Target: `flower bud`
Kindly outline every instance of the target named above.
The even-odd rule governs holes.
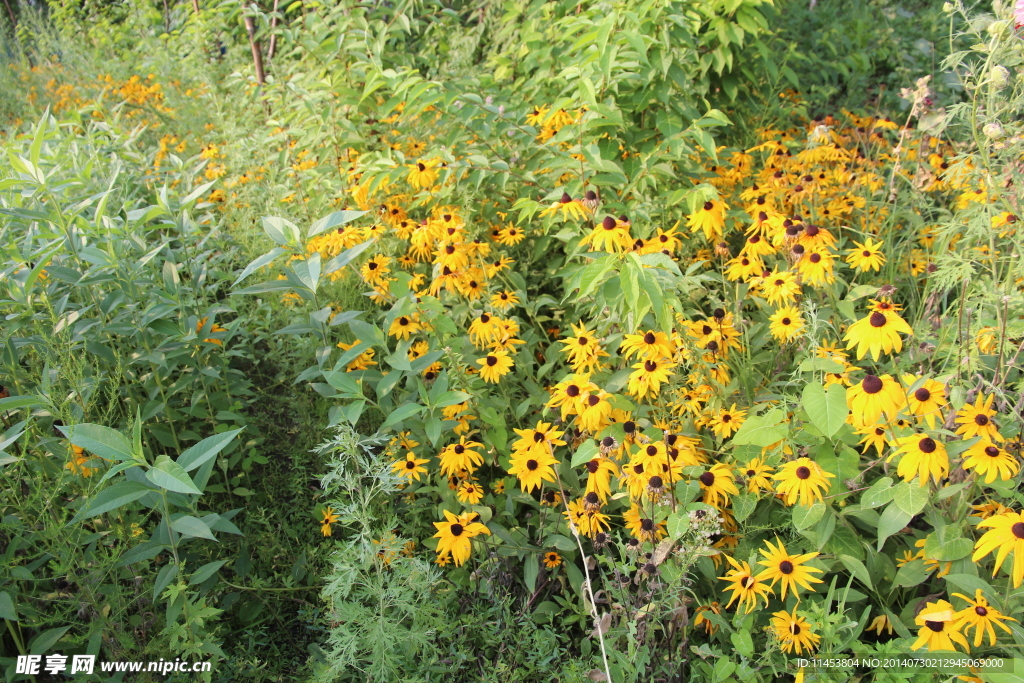
[[[1005,132],[1002,125],[999,121],[993,121],[984,125],[983,132],[986,137],[993,139],[998,138],[1003,136]]]
[[[998,88],[1003,88],[1009,83],[1010,73],[1008,69],[1001,65],[995,65],[990,72],[990,81]]]

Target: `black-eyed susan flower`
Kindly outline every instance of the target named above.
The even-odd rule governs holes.
[[[786,343],[801,336],[805,325],[804,321],[798,308],[794,306],[787,306],[779,309],[772,314],[769,319],[770,323],[769,328],[772,335],[781,342]]]
[[[724,236],[725,218],[729,207],[723,200],[708,200],[695,212],[687,217],[687,225],[693,233],[702,232],[709,242],[719,241]]]
[[[1016,459],[1008,452],[992,442],[983,439],[965,451],[965,457],[962,467],[966,470],[974,469],[979,477],[984,477],[986,483],[993,483],[997,478],[1003,481],[1011,480],[1019,471],[1020,467]]]
[[[809,624],[803,617],[799,616],[795,608],[792,612],[780,611],[773,614],[771,624],[782,651],[787,653],[795,651],[798,655],[805,651],[812,652],[818,647],[821,637],[813,632]]]
[[[956,613],[951,604],[943,599],[935,602],[928,602],[915,618],[915,624],[921,627],[917,639],[911,647],[912,651],[927,646],[929,651],[955,651],[954,643],[960,644],[965,651],[970,652],[969,644],[957,628]]]
[[[750,613],[757,605],[759,599],[763,598],[766,607],[770,596],[774,593],[769,585],[758,579],[753,573],[747,562],[738,562],[729,555],[725,555],[726,559],[733,568],[718,580],[728,581],[731,585],[726,586],[725,590],[732,591],[732,595],[726,606],[727,609],[737,600],[737,608],[743,605],[746,613]]]
[[[756,494],[763,490],[768,492],[773,490],[771,479],[773,472],[773,468],[765,464],[762,458],[753,458],[746,466],[739,468],[744,477],[747,491]]]
[[[408,339],[411,335],[420,331],[422,326],[413,318],[409,316],[400,316],[394,319],[387,333],[391,336],[404,340]]]
[[[718,626],[711,621],[708,617],[708,613],[719,615],[723,612],[721,606],[718,602],[713,602],[709,604],[699,606],[696,611],[694,621],[694,628],[703,627],[708,635],[713,634],[717,631]]]
[[[363,278],[368,284],[373,285],[379,284],[385,280],[387,274],[391,272],[388,266],[391,260],[389,257],[382,255],[376,255],[372,257],[361,267],[360,272]]]
[[[881,267],[885,262],[885,257],[882,251],[883,242],[881,240],[875,241],[869,238],[864,243],[854,242],[855,248],[849,250],[845,261],[852,267],[862,272],[875,271],[879,271]]]
[[[665,358],[657,360],[644,360],[631,366],[635,370],[630,374],[627,386],[627,392],[642,401],[649,395],[655,398],[659,393],[661,385],[669,381],[672,374],[670,368],[676,366],[673,362]]]
[[[587,395],[581,402],[581,408],[578,416],[580,428],[588,432],[596,433],[611,423],[613,408],[609,400],[612,396],[603,390]]]
[[[878,637],[882,636],[885,630],[889,636],[894,635],[894,627],[887,615],[882,614],[875,617],[869,624],[865,631],[874,631]]]
[[[653,519],[634,504],[623,515],[625,526],[635,538],[644,543],[653,543],[661,540],[666,534],[664,522],[659,522]]]
[[[789,554],[781,541],[778,541],[778,546],[773,546],[771,541],[765,541],[767,548],[758,550],[766,558],[757,564],[767,567],[757,575],[760,580],[770,581],[773,588],[777,582],[781,583],[781,599],[785,599],[786,594],[789,590],[798,597],[800,587],[813,592],[812,583],[822,583],[822,580],[813,576],[813,572],[822,573],[822,570],[805,564],[820,554],[815,552],[794,556]]]
[[[703,496],[703,502],[718,508],[728,507],[729,501],[729,496],[740,493],[735,485],[733,469],[726,463],[717,463],[698,477]]]
[[[860,428],[870,425],[875,426],[883,414],[893,418],[899,412],[905,397],[900,385],[889,375],[876,376],[868,374],[859,382],[848,388],[846,393],[847,405],[851,412],[848,419],[855,427]]]
[[[543,217],[558,214],[563,220],[567,217],[574,219],[584,219],[590,214],[580,201],[574,199],[567,193],[563,193],[561,198],[556,202],[541,211],[538,216]]]
[[[955,433],[965,439],[969,439],[978,436],[991,441],[1005,441],[1004,437],[998,432],[997,425],[991,418],[996,415],[996,410],[992,408],[994,394],[985,395],[979,392],[974,404],[965,404],[956,414],[955,423],[959,425]]]
[[[73,474],[87,478],[91,477],[97,468],[88,466],[85,464],[95,459],[94,456],[86,454],[83,448],[76,445],[71,445],[72,453],[71,457],[64,467]]]
[[[595,493],[603,503],[607,502],[611,494],[610,482],[612,477],[618,475],[618,467],[609,458],[594,458],[584,464],[588,476],[585,493]]]
[[[571,325],[573,336],[558,342],[564,345],[562,351],[567,357],[574,371],[579,372],[585,372],[596,370],[599,366],[601,358],[609,356],[599,344],[599,340],[582,322],[579,326]]]
[[[521,242],[527,236],[524,230],[511,224],[508,224],[500,229],[496,241],[500,244],[507,246],[513,246]]]
[[[599,533],[606,531],[610,528],[609,516],[601,512],[599,508],[588,508],[582,500],[575,500],[567,503],[567,509],[562,513],[573,527],[574,525],[579,533],[593,539]]]
[[[458,443],[448,445],[443,448],[439,456],[441,473],[445,476],[452,476],[463,470],[473,473],[483,462],[483,455],[477,450],[482,448],[484,444],[468,440],[463,436]]]
[[[618,220],[611,216],[606,216],[601,223],[580,241],[580,245],[588,245],[591,251],[604,251],[610,253],[618,253],[628,249],[635,243],[629,231],[629,223]],[[641,248],[643,243],[641,240]]]
[[[625,358],[629,358],[637,353],[641,359],[656,360],[664,358],[671,358],[673,354],[673,347],[668,335],[663,332],[650,330],[640,334],[626,334],[619,350],[624,353]]]
[[[432,523],[439,531],[433,536],[439,539],[436,549],[438,556],[450,555],[456,566],[461,566],[470,556],[472,551],[471,538],[481,534],[491,534],[490,530],[484,525],[475,520],[480,516],[474,512],[470,512],[457,516],[446,509],[444,513],[446,521]]]
[[[976,542],[972,559],[974,563],[996,551],[995,563],[992,576],[996,575],[1008,555],[1012,552],[1014,556],[1012,574],[1014,588],[1018,588],[1024,579],[1024,516],[1016,512],[1011,511],[994,515],[978,523],[977,527],[990,529]]]
[[[500,310],[505,310],[520,303],[518,298],[515,292],[501,291],[492,296],[490,301],[491,305]]]
[[[408,451],[404,457],[393,462],[392,467],[395,475],[404,479],[410,482],[414,480],[419,482],[421,475],[428,473],[424,466],[430,460],[417,458],[414,452]]]
[[[483,358],[478,359],[476,363],[481,366],[479,372],[482,379],[486,382],[493,383],[497,383],[501,377],[509,373],[514,365],[513,361],[508,352],[504,350],[495,350]]]
[[[211,333],[227,332],[227,329],[213,322],[209,331]],[[196,332],[200,334],[208,319],[208,317],[204,317],[197,322],[196,328]],[[218,345],[223,345],[223,340],[216,338],[204,338],[204,342],[212,343]]]
[[[438,176],[437,167],[440,160],[434,159],[432,160],[420,161],[415,164],[406,166],[410,170],[407,176],[407,180],[411,186],[418,190],[428,189],[436,183]]]
[[[552,456],[550,451],[539,451],[518,452],[513,454],[511,466],[507,471],[518,478],[523,491],[529,493],[542,487],[545,481],[550,482],[556,481],[556,475],[553,467],[558,465],[557,459]]]
[[[901,351],[903,342],[900,334],[912,335],[913,331],[903,318],[893,308],[885,311],[879,310],[874,310],[865,317],[852,324],[848,329],[844,337],[848,349],[856,349],[857,359],[862,359],[869,351],[876,362],[882,353],[888,354]]]
[[[479,503],[485,493],[482,487],[474,481],[466,480],[460,484],[456,491],[456,496],[459,501],[468,505],[475,505]]]
[[[591,393],[598,392],[599,388],[594,383],[590,382],[587,375],[575,374],[558,383],[550,389],[551,399],[546,403],[546,407],[556,407],[560,409],[561,418],[564,422],[569,415],[578,415],[585,407],[584,403]]]
[[[823,500],[823,492],[828,490],[830,484],[828,479],[836,477],[807,457],[802,457],[783,465],[779,471],[772,476],[777,485],[777,492],[784,497],[785,504],[790,506],[798,503],[804,506],[808,506],[819,500]]]
[[[563,563],[563,558],[555,551],[544,552],[543,559],[544,566],[549,570],[553,570]]]
[[[513,429],[520,438],[512,444],[514,453],[525,455],[531,453],[549,454],[554,447],[567,445],[565,441],[560,438],[564,433],[564,431],[554,429],[553,424],[539,421],[533,429]]]
[[[771,306],[794,302],[800,293],[801,289],[795,274],[789,271],[776,271],[763,276],[756,281],[759,291]]]
[[[373,359],[375,355],[375,350],[369,347],[358,356],[347,364],[346,368],[346,372],[350,372],[368,369],[371,366],[378,365]],[[347,351],[362,343],[359,339],[349,344],[339,342],[336,346],[344,351]]]
[[[331,525],[338,522],[340,518],[340,516],[336,514],[332,508],[328,506],[323,509],[321,513],[321,532],[323,536],[327,537],[332,534],[332,530]]]
[[[731,407],[727,409],[723,407],[712,416],[708,422],[708,425],[717,436],[722,439],[728,438],[741,427],[746,418],[746,411],[737,409],[735,402]]]
[[[897,438],[893,441],[898,448],[887,459],[887,463],[896,457],[901,456],[896,473],[908,482],[912,481],[915,477],[919,479],[919,485],[924,486],[930,478],[937,484],[948,474],[949,466],[948,456],[943,443],[923,434],[918,434],[908,437]]]
[[[908,389],[907,402],[910,413],[924,421],[930,429],[934,429],[936,422],[941,420],[941,411],[947,403],[945,396],[945,385],[933,379],[928,378],[923,380],[919,377],[909,373],[904,373],[901,378],[904,385]],[[909,391],[916,385],[916,389]]]
[[[955,613],[954,629],[958,631],[962,630],[965,636],[970,635],[970,630],[974,628],[974,640],[973,645],[977,647],[981,646],[984,635],[987,633],[989,637],[989,645],[996,646],[997,636],[993,626],[997,626],[1008,634],[1012,634],[1010,628],[1002,622],[1006,620],[1017,621],[1013,618],[1002,614],[988,602],[982,594],[982,589],[976,589],[976,593],[973,599],[959,593],[952,593],[953,597],[957,597],[967,602],[967,607]]]
[[[879,455],[883,452],[887,444],[886,429],[880,425],[866,425],[855,432],[863,437],[859,443],[865,446],[865,453],[868,448],[873,447]]]

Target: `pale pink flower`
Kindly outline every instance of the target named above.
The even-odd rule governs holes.
[[[1013,13],[1015,21],[1016,28],[1021,28],[1024,24],[1024,0],[1017,0],[1014,9]]]

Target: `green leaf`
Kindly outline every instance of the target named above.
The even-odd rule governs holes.
[[[202,583],[219,570],[222,566],[226,564],[228,560],[222,560],[205,564],[198,568],[192,575],[189,581],[189,585],[196,585]]]
[[[818,371],[830,373],[841,373],[845,370],[844,366],[831,359],[823,358],[811,358],[801,362],[798,368],[799,372],[811,372]]]
[[[733,437],[732,445],[751,445],[763,447],[769,446],[785,438],[788,433],[788,426],[784,424],[785,414],[782,409],[774,409],[762,416],[755,416],[747,419]]]
[[[609,254],[598,258],[584,268],[580,276],[579,291],[578,298],[582,299],[591,293],[600,283],[605,275],[610,271],[614,264],[615,260],[614,255]]]
[[[592,439],[587,439],[578,449],[574,454],[571,460],[570,466],[574,468],[578,467],[588,462],[599,455],[600,451],[598,444]]]
[[[196,487],[194,483],[185,470],[179,464],[162,455],[153,468],[147,471],[146,478],[155,485],[169,491],[186,494],[201,495],[202,491]]]
[[[418,414],[424,409],[423,406],[416,404],[404,404],[393,411],[381,426],[379,431],[385,429],[413,416]]]
[[[29,653],[33,655],[43,655],[51,649],[71,627],[67,627],[51,629],[37,635],[29,644]]]
[[[171,528],[186,536],[195,537],[216,541],[216,539],[206,524],[201,520],[193,516],[188,515],[184,515],[171,522]]]
[[[311,238],[325,231],[347,223],[369,213],[368,211],[362,211],[344,210],[342,211],[334,212],[323,218],[316,221],[311,225],[307,234],[307,238]]]
[[[298,227],[294,224],[286,219],[278,217],[263,217],[262,224],[265,232],[276,244],[283,246],[299,246],[300,242],[300,233]]]
[[[177,571],[177,565],[172,561],[161,568],[155,580],[153,591],[153,601],[157,602],[164,589],[168,586],[175,576]]]
[[[943,577],[946,582],[954,586],[970,596],[974,596],[977,590],[981,590],[986,594],[995,597],[997,594],[990,584],[983,579],[969,574],[948,574]]]
[[[880,552],[885,541],[888,537],[902,530],[910,521],[913,516],[900,509],[895,503],[892,503],[885,508],[880,517],[878,525],[878,543],[877,548]]]
[[[899,568],[893,580],[894,586],[913,587],[918,586],[924,582],[930,573],[925,567],[923,559],[915,559],[905,564]]]
[[[11,621],[17,622],[19,619],[14,602],[10,594],[0,590],[0,618]]]
[[[147,541],[136,546],[123,553],[114,566],[117,567],[124,567],[139,562],[151,559],[160,553],[165,548],[162,544],[151,541]]]
[[[142,497],[148,493],[153,492],[153,489],[141,483],[132,481],[121,481],[99,492],[86,507],[78,512],[70,523],[75,523],[119,508]]]
[[[744,491],[733,498],[733,513],[736,521],[744,521],[755,511],[758,501],[757,495]]]
[[[186,472],[194,470],[221,452],[244,428],[221,433],[202,440],[180,454],[176,462]]]
[[[116,430],[96,424],[79,424],[71,427],[69,431],[69,439],[73,445],[76,445],[97,456],[111,460],[125,461],[133,459],[131,443],[126,437]]]
[[[882,477],[873,484],[868,490],[864,492],[859,502],[863,508],[874,508],[879,507],[888,503],[892,500],[895,493],[893,486],[893,480],[888,477]]]
[[[743,630],[734,632],[730,635],[730,639],[738,653],[744,657],[748,658],[752,658],[754,654],[754,648],[752,638],[748,631]]]
[[[280,256],[289,252],[286,248],[276,247],[275,248],[250,262],[242,272],[232,284],[232,289],[236,286],[243,280],[258,269],[272,262]]]
[[[811,421],[826,437],[831,438],[836,434],[846,421],[849,411],[846,401],[846,390],[841,384],[831,384],[827,390],[821,385],[814,383],[806,385],[802,394],[802,404]]]
[[[838,555],[838,558],[850,573],[856,578],[866,585],[868,588],[873,590],[873,586],[870,573],[866,566],[858,559],[849,555]]]
[[[534,553],[528,552],[523,560],[524,564],[524,580],[526,587],[531,594],[536,590],[536,585],[539,572],[539,557]]]
[[[794,526],[797,530],[807,529],[818,522],[824,515],[826,511],[826,506],[820,501],[816,501],[810,506],[797,505],[793,509],[792,518]]]
[[[893,504],[908,515],[913,516],[921,512],[927,504],[929,499],[929,493],[927,487],[907,482],[902,482],[893,487]]]

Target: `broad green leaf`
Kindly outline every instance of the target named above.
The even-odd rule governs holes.
[[[893,504],[908,515],[913,516],[921,512],[927,504],[929,499],[929,493],[927,487],[920,486],[916,483],[902,482],[893,487]]]
[[[14,602],[10,594],[0,590],[0,618],[11,621],[17,622],[19,619]]]
[[[882,477],[873,484],[868,490],[863,493],[860,501],[862,508],[874,508],[879,507],[888,503],[892,500],[895,493],[892,479],[888,477]]]
[[[850,573],[856,578],[866,585],[869,589],[873,589],[873,586],[870,573],[865,565],[858,559],[852,556],[843,554],[845,555],[838,555],[838,558]]]
[[[153,595],[153,601],[156,602],[160,596],[176,575],[177,571],[177,565],[172,561],[161,568],[154,582]]]
[[[330,229],[347,223],[369,213],[368,211],[362,211],[344,210],[342,211],[334,212],[325,217],[314,222],[310,227],[307,234],[307,238],[311,238]]]
[[[28,647],[29,653],[33,655],[42,655],[48,652],[61,638],[71,627],[67,627],[51,629],[41,633],[31,640]]]
[[[531,594],[536,590],[536,586],[539,570],[539,559],[536,553],[528,552],[523,560],[524,566],[524,580],[526,588]]]
[[[153,468],[147,471],[146,478],[155,485],[166,490],[186,494],[201,495],[202,491],[197,488],[185,470],[179,464],[162,455]]]
[[[755,511],[758,501],[757,495],[744,491],[732,499],[733,505],[733,510],[734,518],[738,521],[744,521]]]
[[[599,455],[600,451],[598,444],[593,439],[589,439],[582,444],[574,454],[569,465],[573,468],[578,467],[588,462]]]
[[[751,445],[763,447],[769,446],[785,438],[788,433],[788,426],[784,423],[785,413],[780,409],[774,409],[762,416],[755,416],[747,419],[733,437],[732,445]]]
[[[271,263],[280,256],[288,252],[288,250],[281,247],[275,247],[275,248],[250,262],[232,284],[232,288],[236,286],[243,280],[258,269]]]
[[[827,509],[825,504],[820,501],[816,501],[810,506],[797,505],[793,507],[792,518],[794,526],[797,530],[801,530],[806,529],[817,523],[824,515]]]
[[[893,503],[891,503],[885,508],[880,517],[878,527],[878,543],[877,548],[880,552],[885,541],[888,537],[902,530],[910,521],[913,515],[906,513]]]
[[[831,384],[827,390],[821,385],[814,383],[806,385],[802,394],[802,404],[812,423],[827,437],[831,438],[836,434],[846,421],[849,411],[846,401],[846,390],[841,384]]]
[[[299,246],[300,240],[300,233],[298,227],[286,219],[278,217],[263,217],[262,224],[265,232],[277,245],[295,247]]]

